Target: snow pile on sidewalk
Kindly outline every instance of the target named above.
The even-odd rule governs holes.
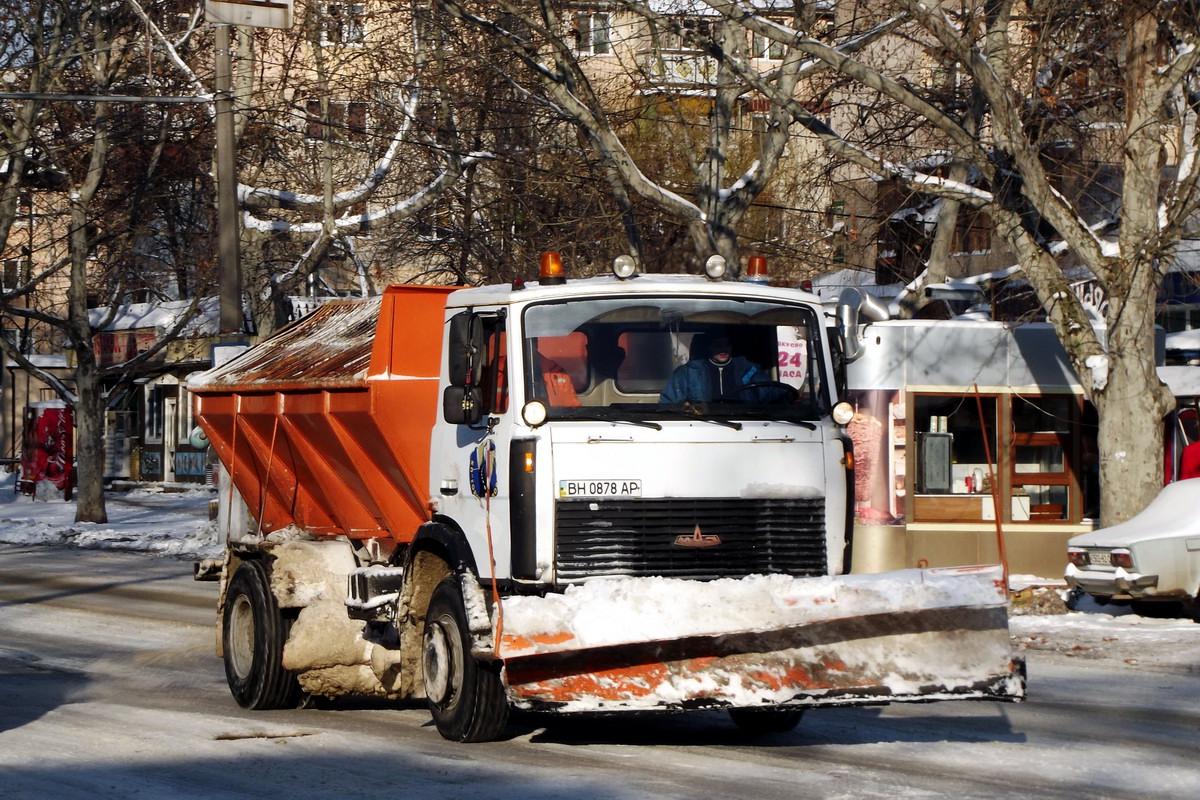
[[[80,523],[74,521],[76,506],[73,501],[37,500],[15,492],[15,472],[0,477],[0,543],[72,546],[93,549],[114,549],[143,552],[186,559],[215,558],[222,556],[222,548],[217,537],[216,523],[209,520],[209,502],[215,495],[210,487],[201,487],[168,493],[156,487],[139,488],[128,492],[111,492],[106,495],[107,523]]]

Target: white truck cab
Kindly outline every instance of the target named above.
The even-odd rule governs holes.
[[[715,578],[779,572],[797,577],[838,574],[846,569],[847,445],[831,415],[836,399],[822,310],[816,298],[798,290],[680,276],[643,276],[635,279],[593,278],[548,285],[486,287],[455,292],[447,300],[448,340],[443,375],[445,424],[434,427],[430,481],[436,512],[465,532],[482,574],[520,583],[561,584],[607,575]],[[490,558],[486,532],[502,520],[510,535],[492,538]],[[713,341],[723,342],[725,362],[709,353]]]

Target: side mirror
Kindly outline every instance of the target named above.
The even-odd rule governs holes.
[[[470,312],[463,312],[451,318],[447,347],[448,369],[448,379],[451,386],[461,387],[478,385],[482,372],[484,357],[484,344],[483,327],[479,322],[478,317]]]
[[[482,417],[482,392],[478,386],[460,386],[452,385],[446,387],[443,394],[443,416],[445,421],[450,424],[461,425],[473,425],[478,423]]]

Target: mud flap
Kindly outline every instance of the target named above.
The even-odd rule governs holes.
[[[607,711],[779,705],[850,705],[959,698],[1018,700],[1025,696],[1022,670],[1012,657],[1007,624],[1007,597],[999,567],[971,567],[823,578],[756,576],[739,581],[700,582],[659,579],[609,579],[591,582],[545,598],[513,598],[505,603],[505,625],[500,648],[509,699],[518,707],[580,711]]]

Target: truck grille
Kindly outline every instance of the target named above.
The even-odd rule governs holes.
[[[778,573],[794,576],[814,576],[827,574],[824,498],[788,499],[702,498],[673,498],[669,499],[621,499],[561,500],[556,503],[556,572],[558,581],[567,582],[605,575],[654,576],[706,579]],[[711,546],[685,546],[707,543]]]

